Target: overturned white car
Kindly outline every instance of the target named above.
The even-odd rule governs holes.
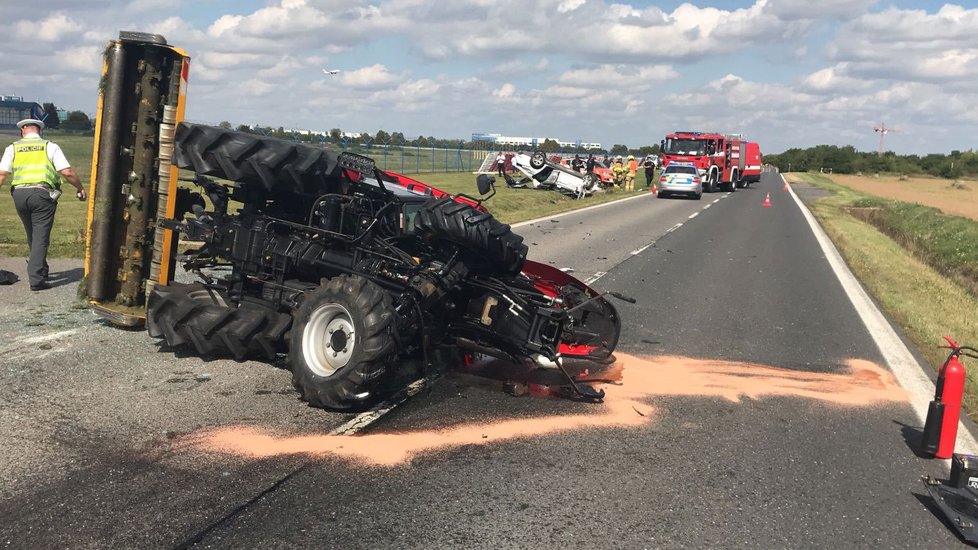
[[[577,172],[557,163],[550,162],[542,151],[538,151],[530,155],[519,153],[512,157],[512,166],[526,176],[518,181],[507,174],[506,181],[510,187],[526,187],[536,189],[554,189],[566,195],[579,199],[590,195],[598,189],[599,179],[597,175]]]

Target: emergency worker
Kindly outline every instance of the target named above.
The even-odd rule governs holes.
[[[657,185],[654,178],[654,175],[656,164],[651,155],[646,155],[643,161],[643,166],[647,183],[647,187],[651,187],[651,192],[656,193],[657,191]]]
[[[611,166],[614,188],[620,188],[625,186],[628,169],[624,164],[622,156],[618,154]]]
[[[628,155],[627,170],[627,174],[626,178],[625,189],[628,191],[634,190],[634,183],[636,176],[638,167],[638,163],[633,155]]]
[[[576,172],[583,172],[584,166],[584,160],[579,157],[576,153],[571,163],[572,170]]]
[[[586,173],[593,174],[596,163],[596,159],[595,159],[594,155],[589,153],[588,157],[586,161]]]
[[[85,201],[87,196],[78,175],[68,162],[59,145],[39,137],[45,123],[35,119],[26,119],[16,123],[21,132],[21,139],[8,146],[0,159],[0,188],[12,174],[10,185],[15,208],[24,226],[30,251],[28,260],[27,271],[31,291],[43,290],[51,287],[46,280],[49,274],[49,267],[46,260],[60,189],[62,177],[76,188],[78,200]]]

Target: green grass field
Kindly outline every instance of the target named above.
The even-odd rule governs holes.
[[[50,257],[84,257],[84,237],[87,214],[87,204],[76,200],[74,196],[74,191],[70,184],[65,183],[63,189],[66,193],[59,202],[54,229],[51,236]],[[14,208],[13,200],[9,192],[9,186],[5,185],[0,194],[0,256],[9,257],[26,256],[28,252],[24,228]],[[50,133],[44,136],[61,146],[70,164],[75,168],[83,183],[87,188],[90,177],[93,138],[89,136],[61,135]],[[2,148],[19,138],[19,135],[3,134]]]
[[[527,189],[509,189],[502,181],[497,188],[497,194],[485,204],[501,222],[511,223],[572,210],[646,192],[644,174],[640,171],[636,182],[637,190],[628,194],[624,191],[601,192],[581,200],[570,199],[554,191],[542,191]],[[74,200],[70,185],[66,185],[68,190],[59,202],[55,225],[52,233],[49,257],[63,257],[84,258],[84,238],[87,221],[87,204]],[[476,175],[470,172],[429,172],[433,168],[444,168],[445,164],[441,164],[443,152],[420,149],[421,158],[414,162],[412,155],[416,152],[406,148],[404,162],[405,174],[454,194],[463,193],[477,197]],[[0,256],[14,257],[27,256],[26,237],[8,190],[4,189],[0,196]],[[87,188],[90,182],[93,137],[89,136],[61,135],[49,131],[45,137],[59,144]],[[391,152],[384,161],[382,149],[374,148],[371,153],[380,166],[393,171],[400,171],[401,160]],[[485,152],[463,152],[463,154],[474,153],[463,162],[478,167]],[[17,139],[17,135],[6,135],[6,144]],[[420,165],[421,173],[413,172]]]

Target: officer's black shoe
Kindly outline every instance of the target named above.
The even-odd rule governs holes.
[[[31,291],[39,291],[49,289],[51,288],[50,284],[45,281],[43,281],[35,285],[31,285],[30,287]]]

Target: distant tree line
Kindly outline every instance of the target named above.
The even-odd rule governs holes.
[[[78,132],[89,132],[93,130],[93,124],[88,115],[81,111],[71,111],[66,114],[66,119],[62,121],[58,113],[58,108],[52,103],[43,103],[42,106],[44,113],[44,121],[46,128],[59,129]]]
[[[947,178],[956,178],[966,176],[978,176],[978,154],[974,151],[953,151],[949,154],[907,155],[898,155],[889,151],[880,156],[875,152],[858,152],[851,146],[821,145],[804,149],[793,148],[778,154],[768,154],[763,157],[764,163],[776,166],[782,171],[830,171],[834,173],[852,174],[859,173],[897,173],[910,175],[923,174]]]
[[[349,145],[362,146],[410,146],[478,150],[503,148],[508,150],[515,147],[495,144],[488,142],[437,138],[433,136],[419,136],[410,140],[406,138],[402,132],[379,130],[373,135],[363,132],[355,136],[344,136],[344,132],[338,128],[332,128],[324,135],[289,131],[282,127],[239,125],[235,127],[229,121],[221,121],[219,127],[295,141],[316,144],[328,143],[339,146]],[[548,139],[537,145],[536,149],[549,153],[606,154],[632,154],[636,155],[659,154],[659,145],[644,146],[639,148],[630,148],[622,144],[616,144],[610,150],[596,149],[586,149],[582,147],[562,147],[556,140]]]

